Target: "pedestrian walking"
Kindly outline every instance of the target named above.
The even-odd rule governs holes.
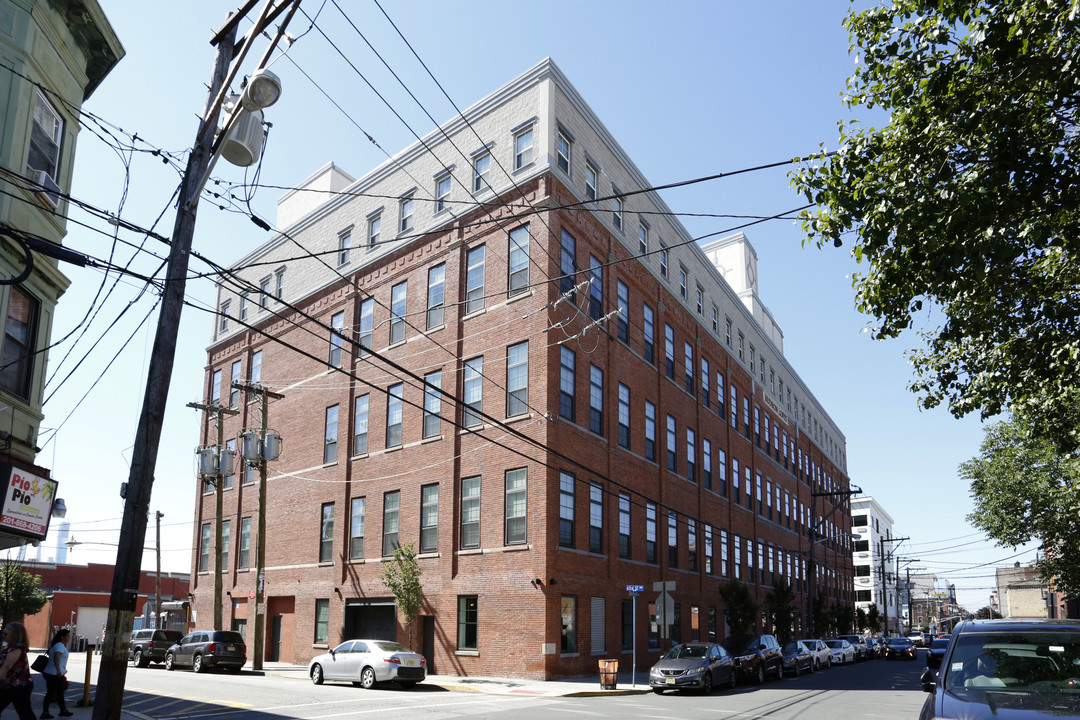
[[[52,702],[56,702],[59,708],[59,717],[67,717],[73,714],[67,708],[64,693],[69,685],[66,676],[66,667],[69,651],[67,646],[71,636],[70,629],[62,628],[54,634],[48,649],[48,663],[42,672],[46,683],[46,688],[41,719],[46,720],[53,717],[49,712],[49,708]]]
[[[9,705],[13,705],[20,720],[37,720],[31,708],[31,694],[33,690],[33,682],[27,657],[29,642],[25,627],[21,623],[11,622],[3,630],[4,647],[0,652],[0,714]]]

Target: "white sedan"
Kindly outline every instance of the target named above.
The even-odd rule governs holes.
[[[327,653],[315,657],[309,663],[308,674],[314,684],[321,685],[325,680],[350,682],[364,688],[370,688],[381,682],[394,682],[413,685],[426,678],[426,658],[395,641],[383,640],[347,640]]]
[[[832,664],[845,664],[854,663],[855,659],[855,651],[853,647],[847,640],[839,639],[834,639],[825,641],[830,651]]]

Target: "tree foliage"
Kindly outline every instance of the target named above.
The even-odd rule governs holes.
[[[420,581],[422,569],[417,561],[413,542],[396,548],[392,559],[384,563],[380,579],[393,594],[397,605],[405,618],[408,634],[409,646],[412,647],[412,623],[423,607],[423,588]]]
[[[740,635],[748,633],[754,624],[758,610],[758,604],[752,599],[749,589],[743,583],[733,580],[720,585],[719,594],[724,603],[728,625],[732,635]]]
[[[0,614],[5,625],[9,622],[21,619],[26,616],[35,614],[43,608],[49,598],[40,586],[41,578],[24,570],[21,564],[10,559],[0,563]]]
[[[814,636],[819,637],[823,637],[833,634],[832,617],[829,609],[827,597],[824,592],[819,592],[814,600],[812,608],[811,625],[811,630]]]
[[[780,577],[774,584],[773,588],[767,593],[764,599],[764,603],[772,624],[774,634],[785,642],[792,637],[792,631],[795,609],[794,605],[795,595],[793,590],[784,578]]]
[[[1013,418],[987,426],[978,456],[961,464],[958,475],[971,482],[970,491],[974,501],[974,509],[967,519],[1001,545],[1013,547],[1035,540],[1041,541],[1044,552],[1036,564],[1042,580],[1053,581],[1059,591],[1074,594],[1080,592],[1080,460],[1059,451],[1055,444],[1036,433],[1021,419]]]
[[[871,632],[875,633],[880,632],[882,620],[881,613],[875,602],[868,605],[866,612],[866,626]]]
[[[853,605],[846,603],[837,602],[831,606],[829,613],[832,629],[838,634],[850,632],[853,628],[855,624],[855,609]]]
[[[1080,61],[1080,15],[1076,2],[1044,0],[895,0],[882,6],[848,14],[845,22],[858,63],[843,95],[847,108],[888,112],[889,122],[879,129],[853,121],[840,123],[840,150],[831,155],[823,152],[793,171],[791,184],[817,207],[802,214],[808,241],[819,245],[851,243],[853,256],[867,268],[853,277],[857,308],[873,317],[871,330],[877,339],[895,337],[919,323],[922,343],[909,354],[915,371],[911,386],[925,408],[945,403],[956,417],[977,411],[986,419],[1007,409],[1030,416],[1063,447],[1080,446],[1080,232]]]

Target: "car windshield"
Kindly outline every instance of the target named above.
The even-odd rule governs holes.
[[[665,655],[663,659],[671,660],[691,658],[704,658],[707,654],[708,646],[704,645],[680,645],[673,648]]]
[[[889,638],[885,641],[888,646],[895,648],[900,648],[909,647],[913,644],[911,642],[908,638],[898,638]]]
[[[843,640],[830,640],[825,643],[831,648],[843,648],[844,642]]]
[[[730,653],[735,654],[756,652],[759,648],[760,641],[757,636],[735,636],[725,640],[722,644]]]
[[[786,654],[801,652],[797,642],[789,642],[784,646],[783,651]]]
[[[410,649],[401,644],[394,641],[379,640],[371,643],[376,647],[383,651],[390,652],[412,652]]]
[[[972,632],[959,635],[944,673],[943,683],[947,689],[998,689],[1009,692],[1066,693],[1072,695],[1080,695],[1080,687],[1076,680],[1080,675],[1080,631],[1063,632],[1056,628],[1053,632],[1038,629],[980,633]]]

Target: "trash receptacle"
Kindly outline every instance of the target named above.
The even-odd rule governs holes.
[[[617,689],[618,659],[603,659],[598,661],[601,685],[602,689]]]

